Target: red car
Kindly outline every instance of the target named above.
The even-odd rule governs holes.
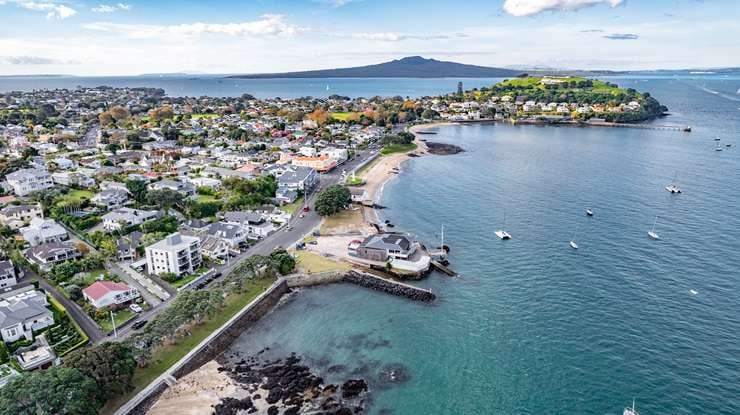
[[[310,210],[309,206],[304,206],[303,211],[304,212],[308,212]]]

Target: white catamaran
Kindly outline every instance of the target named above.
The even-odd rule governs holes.
[[[672,181],[669,185],[665,187],[666,191],[667,191],[673,194],[678,194],[682,193],[681,189],[674,183],[676,183],[677,173],[676,173]]]
[[[623,412],[623,415],[639,415],[639,414],[635,409],[635,402],[633,398],[632,408],[629,407],[625,408]]]

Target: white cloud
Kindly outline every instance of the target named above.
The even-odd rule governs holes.
[[[56,59],[37,56],[0,56],[0,64],[15,65],[63,65],[78,64],[77,61],[62,60]]]
[[[607,4],[612,7],[616,7],[625,2],[625,0],[504,0],[503,9],[509,14],[517,17],[534,15],[546,11],[570,11],[601,4]]]
[[[289,36],[305,31],[305,28],[288,23],[283,15],[265,14],[258,20],[248,22],[220,24],[198,22],[189,24],[171,25],[153,25],[121,24],[106,22],[91,23],[83,25],[84,29],[123,34],[130,38],[165,38],[171,36],[188,36],[195,37],[207,34],[218,34],[243,37],[272,35],[273,36]]]
[[[91,11],[99,13],[113,13],[119,11],[127,11],[132,9],[132,5],[124,3],[118,3],[113,5],[104,4],[100,4],[99,6],[91,8]]]
[[[77,11],[66,5],[48,1],[44,2],[40,2],[23,0],[0,0],[0,6],[11,4],[24,9],[33,11],[46,12],[46,18],[50,20],[55,19],[65,19],[77,14]]]
[[[409,34],[390,32],[361,32],[348,34],[334,33],[328,35],[332,37],[343,38],[348,38],[364,40],[390,42],[398,42],[408,40],[442,40],[467,37],[467,35],[461,33],[453,34],[425,35],[427,34]]]
[[[363,0],[312,0],[315,2],[320,3],[327,4],[333,7],[341,7],[350,3],[358,2]]]

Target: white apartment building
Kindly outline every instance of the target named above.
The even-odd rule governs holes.
[[[174,233],[162,240],[145,248],[146,261],[148,273],[157,275],[165,273],[172,273],[179,276],[193,273],[202,263],[200,240],[198,237],[189,236],[178,233]]]

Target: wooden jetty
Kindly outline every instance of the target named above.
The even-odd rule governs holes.
[[[435,268],[441,272],[442,272],[449,276],[457,276],[458,274],[454,271],[440,262],[436,260],[432,260],[431,263]]]

